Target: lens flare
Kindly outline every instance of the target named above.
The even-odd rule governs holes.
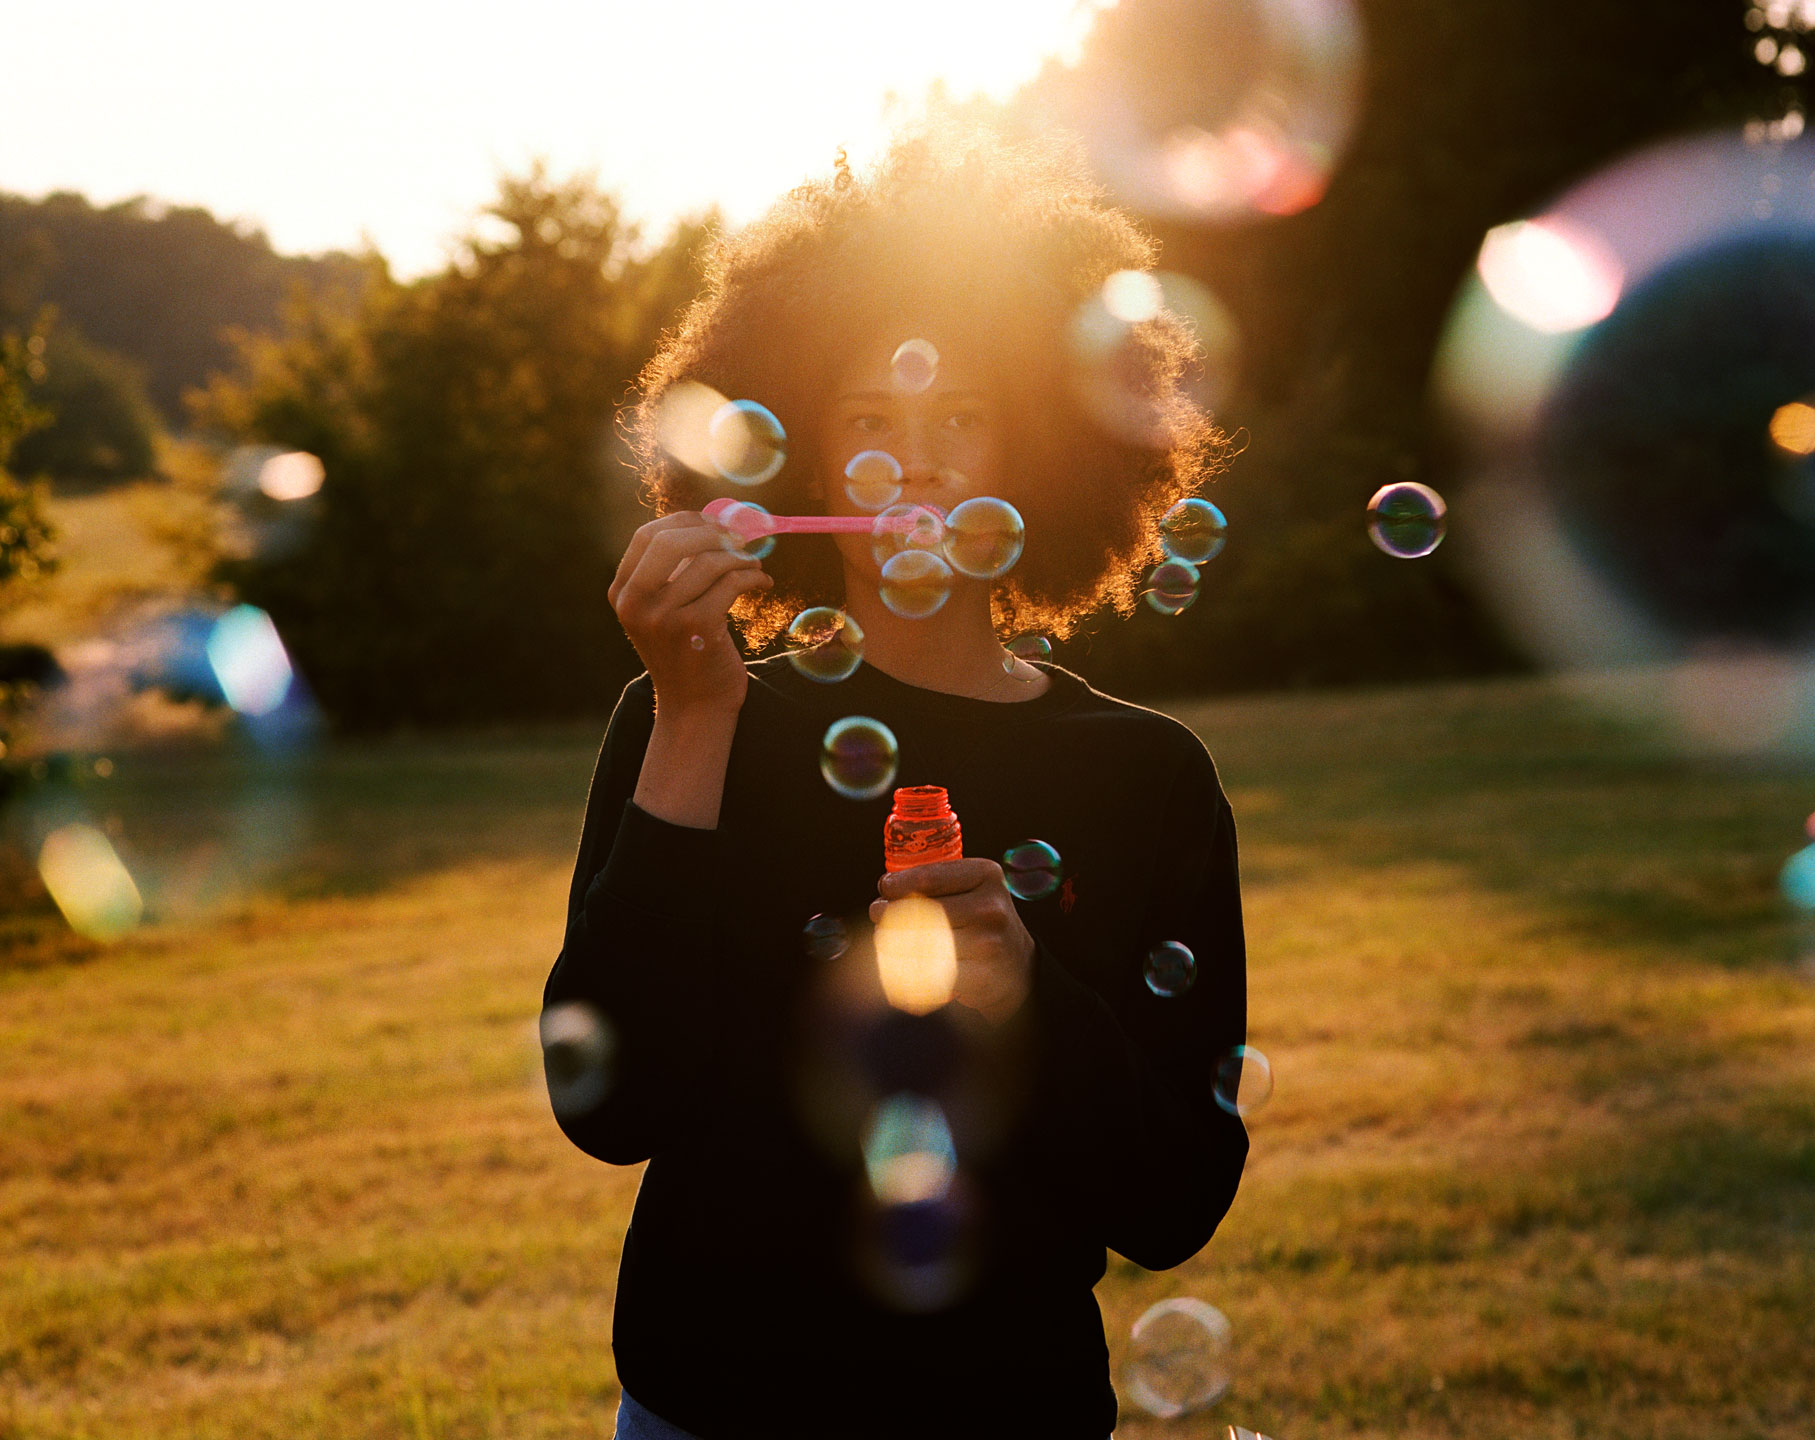
[[[878,975],[885,996],[892,1007],[913,1015],[926,1015],[951,1001],[957,978],[956,948],[951,926],[943,907],[927,897],[910,895],[888,903],[875,929],[874,944]]]
[[[938,1103],[917,1095],[903,1094],[890,1097],[878,1106],[866,1126],[862,1144],[865,1167],[873,1196],[884,1205],[905,1205],[943,1199],[950,1190],[956,1170],[956,1149],[948,1122]]]
[[[1068,379],[1072,390],[1095,423],[1109,434],[1134,444],[1165,445],[1175,420],[1174,411],[1180,405],[1206,411],[1219,407],[1233,388],[1239,364],[1240,337],[1232,315],[1202,283],[1174,272],[1117,271],[1075,310],[1067,329]],[[1176,393],[1159,385],[1155,357],[1156,331],[1165,331],[1193,346],[1198,363],[1174,381]]]
[[[269,498],[279,501],[293,501],[307,498],[319,492],[325,477],[325,469],[319,458],[307,452],[294,451],[279,453],[264,461],[259,470],[257,482],[259,489]]]
[[[38,852],[38,871],[47,891],[73,930],[89,939],[108,941],[120,938],[140,923],[144,908],[140,891],[105,834],[85,823],[71,821],[46,834]]]
[[[289,695],[295,672],[270,616],[258,608],[243,604],[226,612],[213,626],[206,643],[206,656],[221,690],[231,708],[247,716],[263,716],[277,709]]]
[[[1804,458],[1815,453],[1815,407],[1804,401],[1793,401],[1779,407],[1773,414],[1768,427],[1771,440],[1786,454]]]
[[[1622,265],[1606,244],[1588,228],[1559,218],[1512,222],[1489,231],[1477,258],[1477,270],[1490,296],[1507,314],[1543,334],[1558,334],[1578,330],[1607,318],[1618,304],[1625,279]]]

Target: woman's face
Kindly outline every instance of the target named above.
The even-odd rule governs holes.
[[[964,499],[979,495],[1003,495],[1004,462],[1001,406],[986,378],[958,351],[937,343],[937,363],[929,384],[917,391],[902,382],[923,378],[891,363],[901,341],[890,339],[860,351],[838,381],[821,431],[820,462],[826,514],[863,516],[875,512],[854,502],[846,487],[846,470],[853,458],[869,450],[891,455],[901,469],[901,503],[932,505],[947,513]],[[874,579],[880,573],[867,535],[837,536],[846,571]]]

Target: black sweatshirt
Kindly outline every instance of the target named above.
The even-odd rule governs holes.
[[[1180,1265],[1207,1242],[1232,1200],[1248,1149],[1243,1125],[1214,1101],[1215,1067],[1245,1036],[1245,967],[1233,820],[1210,758],[1193,732],[1167,717],[1105,696],[1056,666],[1045,694],[1012,704],[923,691],[864,665],[846,682],[822,686],[772,659],[751,665],[716,830],[686,829],[654,818],[630,802],[654,719],[648,676],[629,685],[611,721],[589,796],[562,950],[545,989],[545,1005],[583,1000],[603,1016],[614,1042],[610,1086],[596,1107],[558,1119],[576,1146],[614,1165],[648,1161],[620,1264],[613,1342],[621,1384],[647,1408],[700,1437],[1009,1436],[1103,1440],[1117,1419],[1101,1319],[1092,1291],[1111,1249],[1151,1270]],[[802,939],[810,916],[847,916],[859,952],[882,864],[881,832],[891,799],[845,800],[821,779],[818,751],[828,724],[853,713],[882,720],[900,741],[899,784],[943,784],[963,828],[966,855],[996,858],[1023,839],[1048,841],[1063,857],[1064,888],[1017,907],[1038,945],[1023,1010],[996,1033],[956,1005],[927,1017],[854,1014]],[[905,1294],[888,1280],[889,1224],[867,1192],[860,1137],[874,1102],[895,1091],[933,1096],[951,1117],[959,1176],[942,1232],[946,1253],[932,1290]],[[1196,983],[1180,997],[1157,996],[1144,981],[1144,956],[1164,941],[1183,942],[1197,957]]]

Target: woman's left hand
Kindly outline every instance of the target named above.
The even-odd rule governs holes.
[[[953,1000],[981,1014],[992,1025],[1000,1025],[1018,1011],[1027,995],[1036,943],[1023,924],[999,864],[986,858],[970,858],[926,864],[883,875],[878,885],[879,899],[869,907],[872,923],[879,921],[888,904],[909,895],[925,896],[942,906],[952,930],[957,961]]]

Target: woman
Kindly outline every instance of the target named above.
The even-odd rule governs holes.
[[[805,186],[713,251],[705,291],[645,373],[633,427],[659,517],[636,532],[610,598],[646,666],[613,715],[589,798],[563,949],[545,989],[545,1035],[568,1035],[574,1014],[596,1017],[599,1084],[575,1087],[549,1053],[558,1120],[576,1145],[614,1165],[648,1161],[620,1266],[614,1329],[623,1437],[1107,1435],[1117,1415],[1094,1293],[1109,1248],[1150,1269],[1179,1265],[1203,1247],[1232,1200],[1248,1142],[1214,1092],[1217,1063],[1245,1038],[1244,964],[1233,823],[1209,756],[1189,729],[1005,650],[1007,635],[1068,632],[1098,608],[1131,609],[1164,511],[1204,482],[1224,453],[1220,438],[1178,392],[1191,340],[1164,316],[1130,321],[1108,364],[1079,364],[1073,318],[1110,277],[1147,267],[1153,246],[1062,163],[974,135],[901,141],[873,176]],[[778,514],[868,515],[876,507],[874,451],[899,465],[900,502],[948,513],[973,496],[1000,497],[1025,517],[1025,553],[995,579],[953,574],[946,597],[892,593],[880,560],[909,541],[893,533],[786,537],[760,561],[699,512],[731,491]],[[899,745],[897,784],[945,786],[963,828],[963,858],[883,874],[886,787],[846,783],[821,750],[828,728],[852,715],[883,723]],[[695,386],[764,405],[789,427],[786,464],[748,490],[707,474],[675,427]],[[955,961],[947,1004],[891,1010],[855,979],[910,898],[936,906]],[[780,658],[746,663],[726,619],[760,650],[808,606],[839,606],[864,636],[861,666],[833,684]],[[1009,886],[996,856],[1036,838],[1062,855],[1064,886]]]

